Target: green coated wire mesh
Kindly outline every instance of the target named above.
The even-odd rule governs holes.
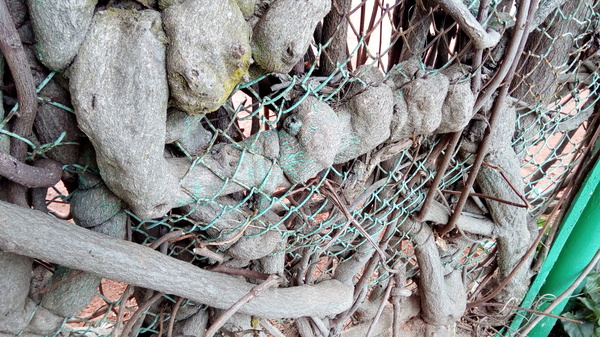
[[[346,2],[334,1],[334,10],[341,14],[333,34],[326,32],[325,23],[319,25],[305,56],[288,74],[260,74],[238,87],[220,109],[201,118],[201,126],[211,134],[203,149],[192,154],[179,142],[167,146],[166,156],[188,158],[191,163],[184,179],[191,179],[195,167],[207,167],[221,179],[221,185],[203,194],[188,190],[195,201],[154,220],[142,219],[127,210],[128,238],[142,245],[150,245],[168,233],[182,230],[183,236],[158,248],[164,253],[207,269],[221,263],[251,279],[243,270],[260,274],[279,273],[288,285],[314,284],[337,276],[344,261],[355,261],[359,267],[351,274],[356,306],[329,320],[329,328],[347,329],[361,324],[355,312],[365,298],[380,297],[399,273],[403,284],[397,286],[414,295],[419,292],[420,265],[415,252],[423,242],[415,242],[414,223],[444,157],[450,160],[433,197],[447,219],[456,206],[472,168],[476,151],[491,117],[495,95],[468,121],[455,148],[449,147],[452,133],[412,132],[327,167],[303,181],[269,190],[279,159],[269,158],[261,168],[249,166],[255,155],[262,155],[264,138],[291,125],[290,119],[304,101],[314,98],[339,112],[346,107],[356,86],[368,87],[392,83],[395,96],[407,95],[406,82],[448,74],[449,69],[457,69],[461,76],[449,77],[450,90],[464,82],[475,94],[497,89],[490,85],[503,67],[504,48],[488,48],[480,54],[455,20],[437,5],[425,6],[419,1],[347,1],[350,11],[340,7]],[[508,171],[504,176],[522,198],[507,201],[514,207],[527,210],[527,225],[532,233],[549,219],[551,213],[566,206],[558,201],[571,181],[577,180],[575,168],[583,164],[590,154],[598,124],[597,2],[583,0],[571,2],[547,1],[539,5],[559,6],[550,13],[537,12],[514,75],[504,104],[513,107],[517,125],[508,137],[520,163],[518,180],[513,180]],[[459,270],[469,301],[474,302],[489,291],[489,279],[497,275],[497,238],[459,226],[443,236],[433,235],[444,270]],[[128,322],[150,296],[142,288],[118,298],[107,298],[102,287],[97,294],[102,300],[76,317],[68,317],[56,334],[73,329],[82,336],[107,336]],[[166,294],[146,311],[135,327],[139,333],[164,334],[177,306],[179,322],[207,307]],[[476,17],[483,2],[489,5],[481,19],[485,26],[505,33],[498,45],[509,48],[519,1],[464,1]],[[485,194],[476,181],[463,213],[485,225],[492,221],[489,202],[503,198]],[[483,324],[480,318],[491,314],[469,308],[457,327],[471,333],[491,334],[499,324]],[[220,171],[211,161],[226,143],[233,158],[223,157],[222,161],[233,167]],[[286,335],[295,335],[294,320],[270,321]],[[59,137],[55,142],[36,147],[32,157],[67,144]],[[93,166],[71,165],[64,169],[81,174],[99,174]],[[383,79],[375,81],[360,75],[370,68],[377,68]],[[49,204],[69,203],[72,197],[63,190]],[[430,218],[425,225],[440,234],[444,224]],[[339,41],[345,42],[341,58],[330,52]],[[74,111],[63,104],[39,97],[41,102]],[[262,331],[262,325],[252,322],[254,328]],[[2,135],[15,136],[3,128]],[[248,174],[259,181],[249,182]],[[476,148],[465,151],[471,143]]]

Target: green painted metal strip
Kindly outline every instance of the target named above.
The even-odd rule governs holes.
[[[600,248],[600,207],[600,190],[598,183],[595,189],[577,223],[571,233],[547,278],[545,283],[540,290],[540,294],[551,294],[557,297],[573,284],[577,278],[590,262]],[[534,328],[528,335],[534,337],[547,337],[555,324],[557,319],[552,317],[544,317]],[[551,313],[556,315],[560,315],[569,299],[564,299]],[[542,310],[550,304],[545,303],[537,309]]]
[[[531,308],[554,265],[561,254],[566,242],[589,202],[595,190],[598,191],[598,185],[600,181],[600,161],[597,161],[574,200],[573,204],[563,220],[560,231],[556,238],[548,255],[540,271],[531,286],[526,296],[520,306],[526,308]],[[510,331],[516,331],[522,324],[525,314],[524,312],[520,312],[515,318],[511,324]],[[594,208],[599,208],[597,203]],[[597,239],[592,241],[598,241]]]

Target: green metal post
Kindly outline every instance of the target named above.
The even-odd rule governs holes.
[[[589,263],[600,247],[600,189],[597,184],[595,189],[588,203],[571,233],[547,278],[545,283],[540,290],[540,295],[550,294],[558,296],[566,290],[575,280]],[[540,337],[548,336],[557,319],[552,317],[546,317],[530,332],[529,336]],[[552,313],[559,316],[569,299],[565,299],[562,303],[555,308]],[[542,306],[539,310],[544,309],[547,304]]]
[[[580,191],[577,195],[569,211],[566,215],[561,225],[561,229],[540,272],[533,283],[521,306],[531,308],[535,299],[541,296],[558,296],[570,286],[591,260],[600,247],[600,161],[598,161],[586,179]],[[546,317],[530,332],[529,336],[540,337],[546,337],[556,322],[556,318]],[[523,321],[522,317],[517,317],[511,324],[511,331],[516,331]],[[559,316],[567,302],[565,300],[551,312]],[[547,304],[532,309],[543,310]]]

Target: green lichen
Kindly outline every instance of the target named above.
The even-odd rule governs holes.
[[[255,0],[229,0],[229,3],[232,8],[238,8],[242,13],[245,19],[246,19],[250,18],[254,13]]]
[[[237,85],[248,78],[249,74],[248,70],[251,62],[251,52],[247,51],[242,57],[240,61],[242,65],[241,67],[236,67],[230,77],[223,80],[224,94],[220,97],[218,105],[220,106],[222,104],[227,100]]]

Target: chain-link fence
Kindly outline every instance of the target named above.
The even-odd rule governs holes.
[[[547,232],[540,247],[550,246],[559,211],[564,209],[597,137],[597,4],[592,1],[429,1],[351,1],[347,0],[294,2],[259,0],[246,20],[259,38],[265,17],[279,15],[311,44],[297,61],[289,45],[290,71],[266,71],[256,50],[263,47],[251,44],[256,62],[216,112],[185,114],[171,82],[171,106],[166,121],[166,164],[151,158],[148,171],[135,171],[157,191],[169,195],[163,166],[172,168],[181,188],[163,217],[146,210],[153,198],[136,201],[117,180],[128,180],[127,173],[111,173],[105,166],[111,150],[100,150],[107,144],[100,134],[106,122],[81,127],[89,138],[68,137],[69,129],[50,140],[39,135],[31,143],[30,158],[52,157],[52,151],[70,146],[80,149],[76,161],[64,166],[66,187],[46,205],[53,212],[55,204],[70,203],[70,213],[78,225],[154,248],[167,255],[211,271],[234,275],[254,285],[277,274],[281,287],[298,287],[336,280],[350,289],[342,311],[304,317],[283,314],[279,320],[260,318],[261,314],[236,314],[221,331],[226,335],[385,335],[420,334],[426,326],[467,335],[489,335],[510,320],[545,249],[526,255],[541,230]],[[73,333],[89,336],[133,333],[163,335],[203,333],[224,311],[178,296],[130,286],[115,301],[98,292],[104,303],[79,314],[53,310],[52,302],[79,297],[87,303],[97,288],[99,277],[38,261],[34,265],[44,286],[36,306],[62,317],[53,335]],[[83,110],[86,103],[77,98],[77,59],[70,80],[71,102],[44,96],[47,83],[58,83],[64,76],[53,73],[37,87],[39,104],[70,116]],[[117,142],[120,148],[154,147],[145,135],[146,119],[140,114],[138,128],[128,126],[118,131],[133,133]],[[106,6],[153,8],[159,5],[143,2],[111,2]],[[20,137],[5,128],[14,112],[8,112],[1,131],[3,136]],[[163,24],[172,47],[177,39],[170,34],[162,3]],[[479,39],[470,20],[485,28]],[[147,273],[169,273],[157,265]],[[43,122],[36,122],[36,132],[42,134]],[[302,32],[314,22],[315,31]]]

